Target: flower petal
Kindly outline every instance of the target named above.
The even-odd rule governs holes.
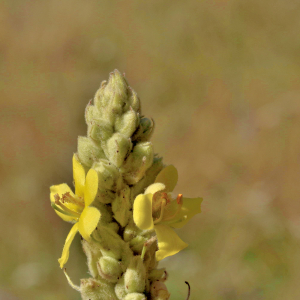
[[[158,182],[153,184],[152,184],[145,190],[144,194],[152,194],[152,195],[159,191],[161,191],[165,189],[167,187],[162,183]]]
[[[66,239],[65,244],[63,248],[63,251],[60,259],[58,259],[61,269],[67,263],[69,256],[69,249],[72,242],[75,236],[78,231],[78,223],[75,223],[71,229]]]
[[[90,169],[87,174],[86,179],[84,190],[84,199],[85,205],[86,207],[90,205],[94,200],[96,196],[98,189],[98,176],[97,172],[93,169]]]
[[[144,195],[145,194],[140,194],[135,198],[133,208],[133,219],[135,223],[139,228],[145,230],[154,228],[153,227],[152,206],[152,199],[153,195],[152,194],[148,194]]]
[[[174,219],[175,222],[169,225],[175,228],[180,228],[186,224],[193,216],[199,213],[201,213],[201,202],[204,200],[201,198],[183,198],[183,203],[180,211],[176,217]]]
[[[172,165],[170,165],[166,167],[157,175],[155,182],[155,183],[159,182],[163,183],[166,187],[166,192],[172,192],[174,189],[177,183],[178,179],[178,174],[177,169]]]
[[[165,258],[165,257],[173,255],[177,253],[188,246],[188,244],[187,244],[180,239],[174,230],[172,230],[169,226],[165,225],[154,225],[154,229],[155,229],[158,241],[158,246],[159,250],[156,253],[156,260],[159,261]]]
[[[83,197],[84,195],[85,177],[85,171],[83,167],[79,161],[77,159],[75,154],[74,153],[72,163],[73,161],[73,177],[75,184],[75,194],[80,197]]]
[[[99,220],[101,215],[99,211],[99,210],[94,207],[85,207],[80,217],[78,224],[78,229],[83,238],[88,241],[90,238],[91,233],[94,231],[97,226]]]
[[[67,184],[63,183],[63,184],[51,186],[50,189],[50,199],[51,203],[55,203],[55,199],[53,195],[58,194],[61,199],[62,195],[68,192],[69,192],[71,196],[74,196],[73,192]],[[55,211],[59,217],[60,216],[64,221],[70,222],[77,221],[77,218],[63,214],[55,210]],[[65,203],[66,206],[72,210],[77,212],[77,206],[71,203]]]

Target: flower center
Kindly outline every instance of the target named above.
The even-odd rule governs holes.
[[[75,195],[75,197],[73,196],[68,192],[64,193],[61,198],[58,194],[54,194],[55,202],[51,204],[52,207],[59,212],[66,215],[73,217],[77,219],[79,218],[84,208],[84,201],[82,197],[79,197]]]
[[[162,221],[169,221],[174,219],[179,213],[181,209],[182,205],[182,194],[178,194],[176,201],[176,205],[174,201],[170,201],[169,197],[168,196],[165,192],[158,192],[153,195],[152,215],[154,219],[154,224],[156,224]]]

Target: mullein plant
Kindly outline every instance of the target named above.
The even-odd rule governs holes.
[[[82,247],[86,255],[90,278],[81,279],[80,286],[74,285],[64,269],[65,274],[70,285],[80,292],[83,300],[142,300],[146,299],[167,300],[171,296],[164,283],[167,278],[167,270],[157,268],[158,262],[166,257],[176,254],[188,245],[178,237],[173,228],[179,228],[186,224],[190,218],[201,211],[202,198],[185,198],[180,194],[174,197],[172,192],[176,185],[178,178],[177,170],[173,165],[165,166],[161,158],[155,154],[150,140],[154,127],[153,121],[141,115],[140,100],[119,71],[111,72],[108,82],[103,81],[93,100],[88,103],[85,112],[85,117],[88,128],[86,137],[79,136],[77,153],[73,154],[73,176],[75,192],[66,183],[50,187],[51,206],[62,219],[73,224],[65,242],[59,262],[61,269],[67,263],[71,244],[77,232],[81,235]]]

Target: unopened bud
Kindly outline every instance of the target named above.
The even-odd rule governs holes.
[[[144,193],[146,187],[147,187],[154,182],[156,177],[163,168],[163,164],[162,159],[161,157],[154,157],[152,165],[146,172],[144,177],[136,184],[131,188],[131,200],[132,204],[137,195]]]
[[[87,240],[82,239],[82,244],[83,250],[87,257],[87,263],[89,270],[91,274],[94,278],[98,276],[97,263],[97,262],[100,258],[102,255],[100,251],[96,247],[92,248],[92,245],[86,241]]]
[[[124,276],[122,276],[119,280],[115,286],[115,292],[119,300],[120,300],[124,299],[127,293],[125,289],[124,278]]]
[[[153,162],[153,148],[152,143],[148,142],[143,142],[137,144],[133,149],[133,150],[126,160],[121,170],[124,172],[124,178],[127,183],[131,185],[135,184],[144,176],[146,171],[150,168]]]
[[[145,300],[147,299],[145,295],[140,293],[130,293],[129,295],[128,293],[124,299],[125,300]]]
[[[100,119],[95,119],[88,124],[88,136],[93,140],[96,142],[99,142],[108,140],[113,134],[113,129],[112,125],[105,121]]]
[[[140,101],[138,97],[136,92],[129,86],[128,87],[128,98],[129,106],[135,111],[141,113],[140,105]]]
[[[105,145],[104,151],[109,160],[118,167],[120,167],[123,165],[125,157],[127,156],[130,151],[132,147],[132,144],[130,139],[119,133],[114,133],[112,137],[106,142],[106,147]]]
[[[91,167],[95,160],[103,158],[107,158],[106,157],[102,149],[102,148],[97,145],[90,139],[86,137],[80,136],[78,138],[78,157],[81,163],[85,166],[89,168]]]
[[[101,189],[106,189],[114,191],[122,184],[122,177],[117,167],[113,164],[107,160],[101,159],[93,164],[92,168],[97,172],[98,176],[98,187]]]
[[[112,210],[114,214],[114,218],[119,222],[122,227],[125,227],[127,224],[129,219],[131,206],[130,199],[130,190],[129,186],[125,185],[124,186],[121,191],[118,192],[116,197],[112,203]]]
[[[116,283],[119,279],[122,273],[121,262],[111,257],[107,256],[102,256],[99,260],[97,266],[99,274],[105,279],[110,282]]]
[[[154,281],[161,280],[165,281],[167,276],[166,277],[166,272],[165,268],[161,268],[163,269],[154,269],[150,271],[152,272],[150,272],[148,277],[150,281]]]
[[[154,281],[151,285],[150,289],[151,295],[151,299],[160,300],[168,300],[170,296],[170,294],[167,289],[166,285],[160,281]]]
[[[145,288],[146,272],[141,256],[134,256],[131,261],[126,271],[124,276],[125,288],[128,293],[140,293],[144,292]]]
[[[130,138],[138,126],[139,118],[138,114],[131,108],[128,111],[122,115],[117,117],[115,123],[115,127],[116,131],[117,131],[125,136],[125,137]]]
[[[86,279],[82,279],[81,282],[80,289],[82,300],[101,300],[116,299],[116,295],[114,289],[114,285],[110,283],[104,282],[106,281],[99,279],[90,278]]]
[[[134,135],[133,134],[132,140],[137,141],[146,141],[150,140],[152,134],[154,130],[154,121],[147,118],[142,118],[140,121],[139,127],[138,128]]]

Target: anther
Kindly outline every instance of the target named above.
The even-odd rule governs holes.
[[[160,222],[162,220],[164,212],[164,209],[167,203],[168,202],[164,199],[161,203],[161,209],[160,216],[156,221],[155,219],[154,224],[156,224]]]

